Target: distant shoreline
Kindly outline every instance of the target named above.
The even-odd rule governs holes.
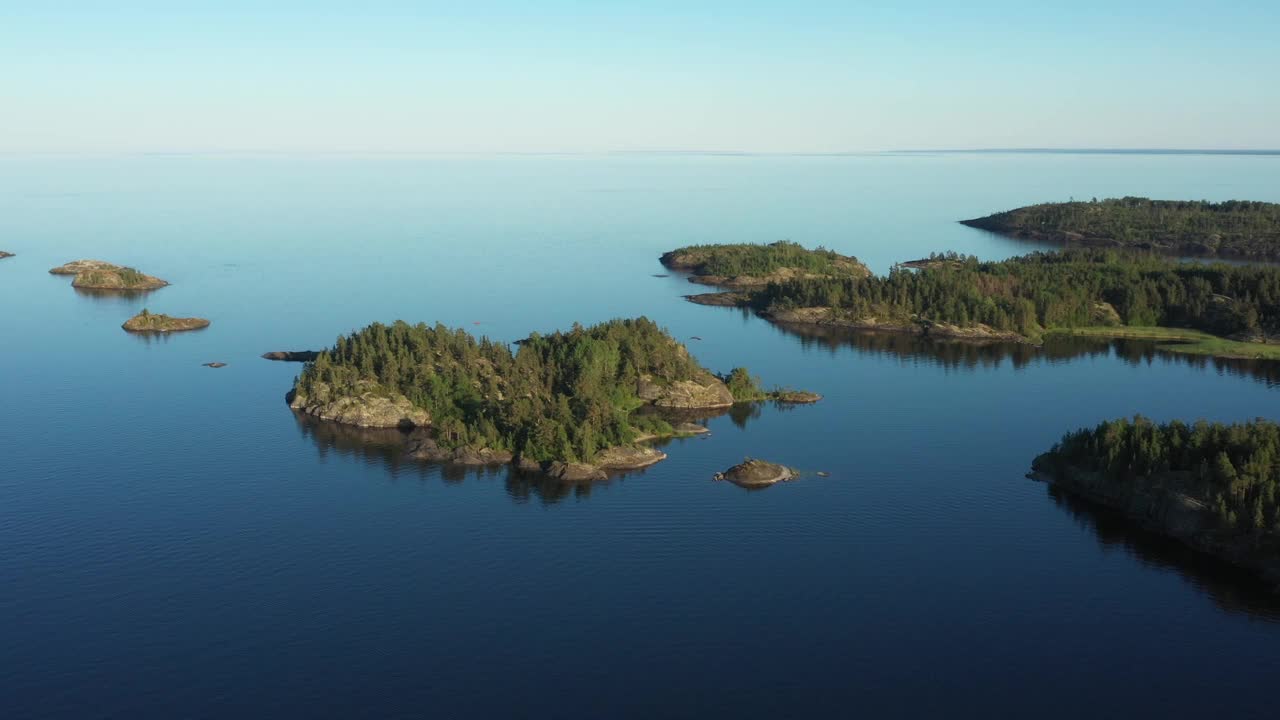
[[[895,154],[1053,154],[1076,155],[1213,155],[1236,156],[1280,156],[1280,149],[1193,149],[1157,148],[1143,149],[1137,148],[991,148],[989,149],[908,149],[888,151],[883,152]]]
[[[852,150],[822,151],[760,151],[725,149],[680,149],[565,151],[470,151],[415,149],[393,150],[282,150],[245,148],[228,150],[175,149],[127,150],[83,149],[61,150],[30,150],[0,149],[0,157],[67,158],[148,158],[155,159],[174,158],[227,157],[302,158],[325,157],[348,158],[457,157],[502,157],[525,158],[550,157],[681,157],[756,158],[801,157],[831,158],[852,157],[876,157],[900,155],[978,154],[1067,155],[1234,156],[1280,157],[1280,149],[1140,148],[968,148]]]

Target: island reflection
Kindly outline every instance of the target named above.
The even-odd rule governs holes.
[[[507,494],[516,504],[552,505],[568,499],[584,500],[634,475],[643,475],[649,468],[611,474],[608,480],[589,482],[565,482],[540,473],[523,472],[509,465],[467,466],[415,460],[404,453],[411,433],[395,429],[369,429],[325,421],[304,413],[293,412],[300,433],[314,443],[322,460],[331,454],[358,459],[386,470],[394,478],[407,477],[456,484],[466,481],[501,481]],[[1223,611],[1242,614],[1272,622],[1280,622],[1280,596],[1247,572],[1139,527],[1123,514],[1071,495],[1050,484],[1047,488],[1050,499],[1081,526],[1095,533],[1102,549],[1122,549],[1146,566],[1175,571],[1183,580],[1206,595]],[[726,413],[702,412],[680,418],[695,422],[726,414],[741,427],[761,415],[765,403],[739,404]],[[655,442],[655,447],[670,444],[674,438]],[[687,439],[691,442],[707,439],[705,435]]]
[[[425,480],[437,478],[448,484],[460,483],[468,479],[502,479],[508,496],[518,504],[537,500],[544,504],[553,504],[568,498],[581,499],[634,475],[643,475],[649,468],[609,472],[609,479],[583,482],[563,481],[539,472],[522,471],[510,465],[464,465],[426,461],[410,457],[406,452],[413,431],[385,428],[364,428],[322,420],[306,413],[292,411],[300,433],[314,443],[322,460],[331,454],[360,459],[367,464],[381,466],[394,477],[410,476]],[[762,403],[745,403],[726,410],[663,412],[664,417],[679,422],[693,422],[704,425],[708,419],[727,414],[739,428],[760,415]],[[664,447],[676,441],[696,441],[706,439],[707,434],[688,438],[667,438],[651,441],[653,447]]]
[[[142,290],[128,289],[109,289],[72,287],[77,296],[100,304],[128,306],[132,307],[140,300],[145,298],[160,288]]]
[[[1280,622],[1280,595],[1255,576],[1224,561],[1196,551],[1175,540],[1143,529],[1122,513],[1071,494],[1053,485],[1047,485],[1047,492],[1053,502],[1072,517],[1080,526],[1093,532],[1103,550],[1121,549],[1144,565],[1158,569],[1174,571],[1186,582],[1207,596],[1223,611],[1242,614],[1269,622]]]

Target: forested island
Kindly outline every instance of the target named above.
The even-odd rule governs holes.
[[[1091,249],[1036,253],[998,262],[985,262],[949,253],[895,268],[887,275],[864,278],[809,278],[771,284],[755,291],[691,296],[690,301],[720,305],[723,297],[777,322],[911,333],[941,338],[1039,343],[1050,332],[1169,341],[1166,350],[1239,358],[1280,358],[1280,267],[1179,263],[1160,256]]]
[[[210,321],[202,318],[188,317],[175,317],[164,314],[154,314],[145,309],[125,322],[122,326],[126,331],[144,333],[148,332],[161,333],[196,330],[210,326]]]
[[[811,250],[791,241],[779,241],[769,244],[731,244],[686,246],[663,254],[659,260],[664,266],[691,273],[690,281],[703,284],[740,288],[762,287],[771,283],[797,278],[840,277],[866,277],[871,274],[868,268],[855,258],[821,248]]]
[[[1181,255],[1268,259],[1280,259],[1280,204],[1234,200],[1222,202],[1153,200],[1139,197],[1038,204],[961,222],[968,226],[1022,238],[1075,245],[1142,249]]]
[[[649,319],[641,318],[613,321],[546,335],[535,334],[517,344],[517,349],[444,326],[375,323],[338,341],[306,364],[291,393],[290,404],[297,411],[336,422],[365,427],[430,428],[430,435],[417,434],[407,452],[416,459],[465,464],[513,463],[523,469],[541,471],[568,480],[601,478],[605,470],[638,468],[666,457],[640,441],[688,433],[689,428],[673,426],[675,410],[727,409],[736,403],[764,399],[788,400],[788,391],[764,392],[750,373],[738,368],[721,378],[699,365],[682,345]]]
[[[1068,433],[1057,445],[1034,460],[1031,476],[1124,513],[1151,530],[1176,539],[1192,547],[1257,572],[1273,584],[1280,583],[1280,424],[1265,420],[1229,425],[1200,421],[1192,425],[1176,421],[1162,425],[1141,417],[1104,422],[1095,428]]]
[[[154,290],[169,285],[167,281],[143,273],[133,268],[98,260],[77,260],[51,269],[49,274],[62,275],[74,275],[72,286],[80,289],[97,290],[138,291]]]

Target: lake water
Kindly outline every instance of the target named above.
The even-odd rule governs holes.
[[[689,305],[680,295],[700,290],[658,266],[661,251],[693,242],[793,240],[857,255],[877,270],[942,249],[999,259],[1035,248],[953,222],[1033,202],[1119,195],[1280,201],[1280,156],[911,154],[834,157],[601,156],[591,157],[7,157],[0,159],[0,248],[18,253],[0,265],[0,716],[10,718],[351,717],[1118,717],[1206,715],[1273,718],[1280,656],[1280,600],[1243,576],[1024,478],[1032,459],[1070,429],[1137,412],[1161,420],[1278,418],[1277,368],[1170,357],[1134,344],[982,349],[897,338],[800,335],[735,310]],[[714,370],[745,364],[766,381],[822,392],[823,403],[784,411],[767,406],[710,419],[711,437],[672,442],[665,463],[602,484],[574,487],[402,462],[384,447],[295,419],[282,400],[300,366],[258,359],[265,350],[316,349],[373,320],[438,321],[502,339],[640,313],[659,321]],[[80,294],[47,269],[81,256],[131,264],[174,283],[142,299]],[[752,493],[710,477],[748,454],[829,474]],[[141,308],[211,318],[209,330],[148,341],[118,327]]]

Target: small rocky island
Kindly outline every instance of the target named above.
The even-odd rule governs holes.
[[[90,290],[145,291],[157,289],[169,285],[167,281],[142,273],[134,268],[126,267],[99,260],[76,260],[51,269],[49,274],[60,275],[73,275],[72,287]]]
[[[869,269],[854,257],[846,256],[824,249],[809,250],[794,242],[780,241],[769,244],[730,244],[689,246],[670,251],[661,255],[660,262],[668,268],[690,272],[690,282],[732,288],[759,288],[774,282],[804,278],[867,277],[871,274]]]
[[[1213,256],[1262,259],[1280,259],[1280,204],[1234,200],[1222,202],[1153,200],[1139,197],[1038,204],[959,222],[964,225],[1024,239],[1068,245],[1138,249],[1187,256]]]
[[[1162,350],[1243,359],[1280,359],[1280,306],[1268,299],[1280,296],[1280,267],[1181,263],[1161,256],[1090,249],[1038,253],[990,263],[948,252],[895,267],[887,276],[794,279],[761,288],[688,296],[694,303],[749,308],[770,321],[797,328],[808,326],[905,333],[949,340],[1040,344],[1049,333],[1144,339],[1165,343]]]
[[[4,251],[0,251],[0,259],[4,259],[15,256],[12,253]]]
[[[751,489],[757,489],[796,479],[799,475],[794,469],[778,464],[758,459],[746,458],[743,462],[715,475],[714,479],[718,481],[727,481],[744,488]]]
[[[271,351],[263,354],[261,357],[268,360],[290,362],[309,362],[315,360],[319,353],[318,351]]]
[[[126,321],[121,327],[127,331],[138,333],[163,333],[196,330],[210,326],[210,321],[202,318],[183,318],[151,313],[147,309],[143,309],[140,313]]]
[[[1049,451],[1035,458],[1029,477],[1049,483],[1066,492],[1124,513],[1142,527],[1261,575],[1268,582],[1280,588],[1280,459],[1280,425],[1263,419],[1234,425],[1207,422],[1158,424],[1141,417],[1105,422],[1099,426],[1070,433]]]
[[[569,482],[604,478],[606,472],[640,468],[661,461],[667,455],[643,442],[707,432],[704,427],[676,419],[682,411],[722,410],[764,394],[747,371],[738,368],[728,374],[729,384],[697,363],[683,346],[649,319],[616,320],[543,336],[535,334],[512,347],[441,326],[377,323],[346,337],[305,365],[288,398],[294,411],[329,421],[366,428],[399,428],[407,431],[405,453],[413,459],[466,465],[511,464],[522,471],[541,472]]]
[[[747,402],[770,401],[785,404],[811,404],[822,400],[822,395],[807,391],[787,389],[764,390],[758,377],[751,376],[745,368],[735,368],[728,375],[719,376],[733,395],[735,402]]]

